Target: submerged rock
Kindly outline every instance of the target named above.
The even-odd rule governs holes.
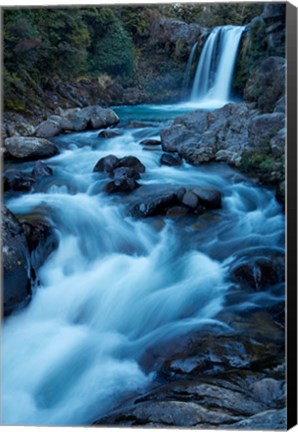
[[[182,164],[182,160],[178,154],[176,155],[165,153],[161,156],[160,162],[162,165],[173,166],[178,166]]]
[[[32,160],[43,159],[51,157],[59,153],[59,150],[57,146],[51,142],[43,138],[29,137],[13,136],[15,137],[6,138],[4,142],[4,146],[7,152],[7,157],[23,160]]]
[[[104,130],[106,131],[101,131],[98,135],[99,138],[106,138],[110,139],[113,138],[120,136],[121,136],[120,132],[112,130]]]
[[[104,186],[104,192],[109,193],[131,192],[140,187],[139,183],[138,183],[132,178],[120,178],[108,183]]]
[[[13,214],[6,207],[2,211],[2,246],[3,268],[3,309],[4,315],[7,315],[23,306],[30,301],[32,292],[31,290],[30,271],[30,256],[27,241],[21,226]]]
[[[47,165],[41,161],[37,161],[34,166],[32,170],[32,175],[37,179],[39,179],[45,176],[50,176],[53,174],[53,170]]]
[[[10,169],[5,171],[3,179],[4,189],[4,191],[15,191],[26,192],[30,191],[33,187],[35,183],[35,177],[27,173],[19,171],[20,170],[14,169]]]
[[[161,141],[160,140],[152,139],[145,139],[141,141],[140,140],[139,144],[145,146],[159,146],[161,145]]]

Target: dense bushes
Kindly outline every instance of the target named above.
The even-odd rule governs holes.
[[[95,76],[100,73],[104,72],[114,76],[129,77],[133,71],[133,51],[132,40],[124,28],[121,21],[111,8],[100,7],[96,8],[66,8],[8,9],[4,9],[3,19],[4,29],[3,37],[4,41],[4,71],[3,75],[4,87],[4,104],[6,108],[12,108],[24,104],[23,95],[29,96],[32,88],[38,93],[38,87],[42,88],[54,79],[67,80],[75,79],[81,76]]]

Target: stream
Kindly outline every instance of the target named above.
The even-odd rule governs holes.
[[[7,318],[3,328],[2,343],[3,348],[2,363],[3,424],[11,425],[87,425],[112,410],[127,393],[146,388],[154,378],[154,370],[145,369],[140,362],[143,353],[151,347],[164,344],[179,335],[188,334],[207,322],[215,322],[215,316],[223,307],[225,297],[230,287],[229,266],[236,258],[248,253],[253,254],[284,249],[284,215],[272,192],[253,183],[238,172],[223,164],[213,164],[194,167],[184,162],[180,167],[160,166],[161,149],[147,151],[138,143],[144,139],[159,139],[159,132],[174,116],[194,109],[191,104],[179,105],[149,105],[114,108],[121,121],[117,129],[121,135],[110,139],[98,138],[99,130],[61,135],[53,140],[61,148],[61,154],[45,161],[53,170],[53,176],[44,178],[36,192],[17,194],[8,197],[7,207],[17,215],[33,213],[45,214],[50,218],[59,238],[59,245],[39,271],[40,286],[36,290],[30,305],[18,313]],[[120,157],[132,155],[140,159],[147,169],[139,183],[147,186],[170,185],[197,185],[201,187],[220,190],[222,194],[222,209],[209,211],[201,216],[178,218],[155,217],[135,220],[126,210],[135,192],[124,197],[105,194],[101,191],[108,178],[104,174],[91,172],[97,161],[110,153]],[[268,292],[260,292],[248,297],[236,307],[243,308],[273,302]],[[17,165],[29,173],[34,163],[28,162]],[[130,127],[130,121],[146,121],[145,127]]]

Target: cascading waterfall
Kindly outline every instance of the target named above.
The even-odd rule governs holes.
[[[189,56],[185,72],[184,74],[183,85],[182,95],[183,99],[186,98],[189,88],[190,84],[192,67],[195,54],[197,49],[198,43],[197,41],[193,46],[191,50],[190,56]]]
[[[228,102],[230,98],[233,74],[237,57],[238,48],[240,43],[241,37],[245,27],[241,26],[232,26],[215,27],[211,32],[206,41],[198,63],[191,94],[191,100],[196,101],[215,100],[223,103]]]

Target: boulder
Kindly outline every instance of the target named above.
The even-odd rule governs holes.
[[[15,191],[26,192],[30,191],[33,187],[35,183],[35,177],[27,173],[19,171],[18,169],[9,169],[5,171],[3,181],[4,187],[4,191]]]
[[[34,137],[27,137],[15,136],[4,139],[4,146],[7,152],[7,156],[14,159],[27,160],[32,160],[43,159],[51,157],[59,153],[58,147],[54,144],[46,139]]]
[[[51,168],[41,161],[39,159],[35,164],[32,170],[32,175],[35,179],[39,179],[46,176],[50,176],[54,173],[53,172],[52,168]]]
[[[283,256],[262,256],[260,257],[243,257],[240,261],[233,264],[230,270],[233,281],[245,285],[258,291],[260,290],[264,290],[270,286],[283,282],[285,278],[285,265]]]
[[[14,113],[10,112],[8,113],[4,113],[3,118],[3,122],[6,136],[12,136],[16,135],[21,136],[33,136],[35,133],[35,127],[26,119],[21,115],[17,113]]]
[[[124,167],[118,167],[120,168],[115,168],[112,174],[112,177],[116,180],[123,180],[131,178],[135,180],[139,179],[141,178],[139,172],[132,168]]]
[[[285,408],[282,409],[269,410],[262,412],[236,423],[226,426],[227,429],[242,430],[240,429],[249,430],[286,430],[287,426],[287,412]]]
[[[257,69],[251,75],[246,84],[244,91],[244,98],[248,101],[256,101],[259,109],[263,112],[273,112],[275,105],[280,98],[284,96],[285,92],[286,66],[286,60],[282,57],[272,56],[265,59]]]
[[[108,139],[117,137],[121,135],[120,132],[111,130],[104,130],[106,131],[101,131],[98,135],[99,138],[108,138]]]
[[[160,140],[152,139],[146,139],[141,141],[140,140],[139,144],[145,146],[159,146],[161,145],[161,141]]]
[[[273,155],[278,156],[276,157],[282,156],[285,154],[286,142],[286,130],[287,129],[283,128],[278,131],[278,132],[270,141],[270,149]]]
[[[140,187],[139,183],[138,183],[132,178],[120,178],[108,183],[104,186],[104,192],[111,194],[113,193],[130,192],[131,192]]]
[[[53,137],[62,133],[63,129],[60,123],[60,122],[55,121],[52,119],[48,119],[39,124],[36,129],[35,135],[40,138],[49,138]]]
[[[174,166],[178,166],[182,164],[182,160],[180,156],[177,154],[174,155],[166,153],[163,153],[160,159],[160,161],[161,165]]]
[[[222,202],[221,196],[221,192],[217,190],[210,189],[206,189],[197,187],[192,189],[192,193],[194,193],[199,199],[200,204],[204,205],[206,208],[211,209],[217,209],[221,208]]]
[[[199,198],[195,193],[191,191],[187,191],[184,195],[182,199],[182,204],[193,209],[195,209],[198,207],[199,203]]]
[[[124,167],[131,168],[139,173],[144,173],[145,171],[145,167],[138,158],[137,158],[133,156],[125,156],[119,160],[119,162],[118,166],[120,167]]]
[[[19,221],[22,227],[24,234],[26,238],[30,254],[30,260],[32,268],[34,271],[34,277],[40,267],[44,264],[46,260],[50,255],[58,246],[58,238],[56,233],[51,223],[45,218],[38,215],[31,215],[27,218],[22,216]]]
[[[15,216],[6,207],[2,211],[2,248],[3,270],[3,309],[4,315],[7,315],[23,306],[30,301],[31,297],[30,266],[30,258],[28,246],[25,236],[21,227]]]
[[[180,204],[176,193],[169,190],[155,194],[149,194],[136,204],[132,207],[131,212],[132,216],[139,217],[148,217],[158,215],[166,215],[169,209],[175,206]]]
[[[115,168],[119,166],[119,159],[115,156],[113,155],[109,155],[102,158],[98,161],[93,169],[93,172],[105,172],[109,174],[111,174]]]
[[[249,123],[248,128],[248,143],[252,148],[268,146],[271,139],[273,137],[282,129],[285,127],[285,115],[280,112],[276,113],[264,114],[258,115],[252,118]]]
[[[82,115],[87,119],[88,123],[88,127],[90,127],[93,129],[97,129],[104,128],[118,124],[120,120],[113,110],[106,108],[106,109],[96,105],[92,105],[94,106],[89,106],[81,110]]]

